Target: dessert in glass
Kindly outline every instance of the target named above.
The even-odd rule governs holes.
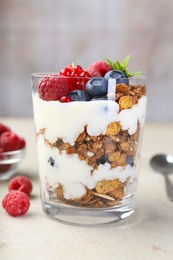
[[[109,60],[93,62],[86,71],[80,66],[72,63],[57,73],[32,73],[32,85],[33,107],[37,141],[41,197],[42,206],[45,213],[52,218],[64,223],[87,226],[105,224],[116,222],[127,218],[134,212],[136,201],[136,192],[141,154],[141,146],[142,132],[144,125],[147,100],[146,91],[146,78],[138,73],[130,74],[127,67],[129,55],[121,62],[113,62]]]

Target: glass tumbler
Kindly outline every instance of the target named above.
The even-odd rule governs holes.
[[[61,77],[58,84],[60,88],[68,88],[70,92],[65,97],[58,100],[47,100],[50,93],[41,93],[39,87],[46,78],[51,80],[52,75],[59,77],[53,73],[36,73],[32,75],[32,90],[34,118],[36,131],[41,199],[43,210],[49,217],[64,223],[87,226],[113,223],[123,220],[130,216],[135,211],[137,185],[141,154],[141,145],[142,133],[144,125],[147,100],[146,89],[146,78],[142,76],[133,77],[126,79],[108,79],[106,84],[106,93],[100,93],[99,87],[100,81],[96,82],[98,93],[94,97],[86,88],[86,82],[94,79]]]

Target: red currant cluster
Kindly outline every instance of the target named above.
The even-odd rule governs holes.
[[[86,83],[90,77],[90,74],[86,71],[83,70],[81,66],[77,65],[74,65],[72,62],[72,64],[66,67],[60,71],[60,75],[67,77],[69,89],[69,92],[75,90],[79,89],[80,90],[84,90]]]

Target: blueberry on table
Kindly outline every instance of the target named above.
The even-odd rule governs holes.
[[[98,96],[96,97],[105,96],[107,94],[108,84],[108,83],[107,79],[100,77],[95,77],[97,78],[93,78],[88,81],[86,85],[86,91],[91,97],[95,97]]]
[[[91,98],[90,98],[89,94],[82,90],[75,90],[69,93],[68,94],[68,95],[71,99],[73,101],[90,101]]]
[[[104,78],[108,79],[110,78],[114,78],[116,79],[116,83],[118,84],[120,83],[124,83],[128,85],[129,84],[129,80],[124,72],[117,70],[112,70],[108,72],[107,72],[104,77]]]

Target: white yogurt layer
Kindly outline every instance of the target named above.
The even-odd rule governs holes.
[[[98,101],[82,102],[75,102],[63,103],[55,101],[45,101],[39,98],[38,94],[33,94],[33,102],[35,123],[37,133],[41,129],[46,128],[45,137],[52,143],[56,141],[58,137],[63,138],[64,142],[69,142],[72,146],[80,133],[84,131],[84,126],[87,125],[87,131],[89,135],[96,136],[101,134],[105,134],[108,124],[112,122],[119,121],[121,124],[123,130],[128,130],[129,134],[136,133],[138,120],[142,127],[145,120],[145,114],[147,99],[146,95],[139,99],[138,104],[134,105],[131,109],[123,110],[119,113],[119,106],[116,102],[103,100]]]
[[[86,193],[85,186],[89,188],[89,189],[93,189],[98,181],[105,180],[119,179],[121,182],[125,182],[128,178],[132,180],[135,175],[135,168],[128,165],[125,167],[117,167],[110,170],[110,164],[99,165],[98,170],[96,170],[91,174],[92,167],[88,165],[85,161],[79,159],[77,154],[68,155],[64,152],[60,155],[57,148],[51,148],[44,143],[44,138],[41,134],[37,139],[38,143],[39,167],[39,172],[42,185],[45,189],[43,192],[46,194],[46,183],[54,188],[56,188],[60,183],[64,188],[64,197],[67,199],[79,198]],[[55,161],[55,165],[51,166],[49,162],[50,157]]]
[[[106,101],[74,102],[66,103],[62,103],[55,101],[45,101],[39,98],[38,94],[33,94],[34,117],[37,133],[41,129],[45,129],[45,138],[49,140],[49,142],[54,143],[59,138],[63,138],[63,142],[69,142],[72,146],[76,139],[83,130],[86,124],[88,135],[95,136],[106,133],[107,126],[112,122],[120,122],[123,130],[128,130],[129,134],[136,133],[138,121],[142,127],[145,119],[145,114],[147,99],[146,95],[139,99],[138,104],[134,105],[131,109],[123,110],[119,113],[119,105],[115,102],[110,100]],[[49,200],[49,196],[46,192],[46,184],[55,188],[60,184],[64,186],[64,197],[67,199],[74,198],[78,198],[85,194],[85,186],[92,190],[98,181],[105,180],[118,179],[122,182],[125,182],[129,177],[132,181],[135,176],[135,168],[128,165],[125,167],[117,167],[110,170],[110,164],[106,163],[98,166],[98,170],[95,170],[91,176],[91,170],[94,169],[84,161],[79,159],[77,154],[70,155],[65,153],[65,151],[60,154],[58,148],[51,148],[45,144],[44,137],[42,134],[37,137],[38,143],[39,167],[40,178],[42,182],[43,192]],[[55,165],[51,166],[49,162],[50,156],[55,161]]]

